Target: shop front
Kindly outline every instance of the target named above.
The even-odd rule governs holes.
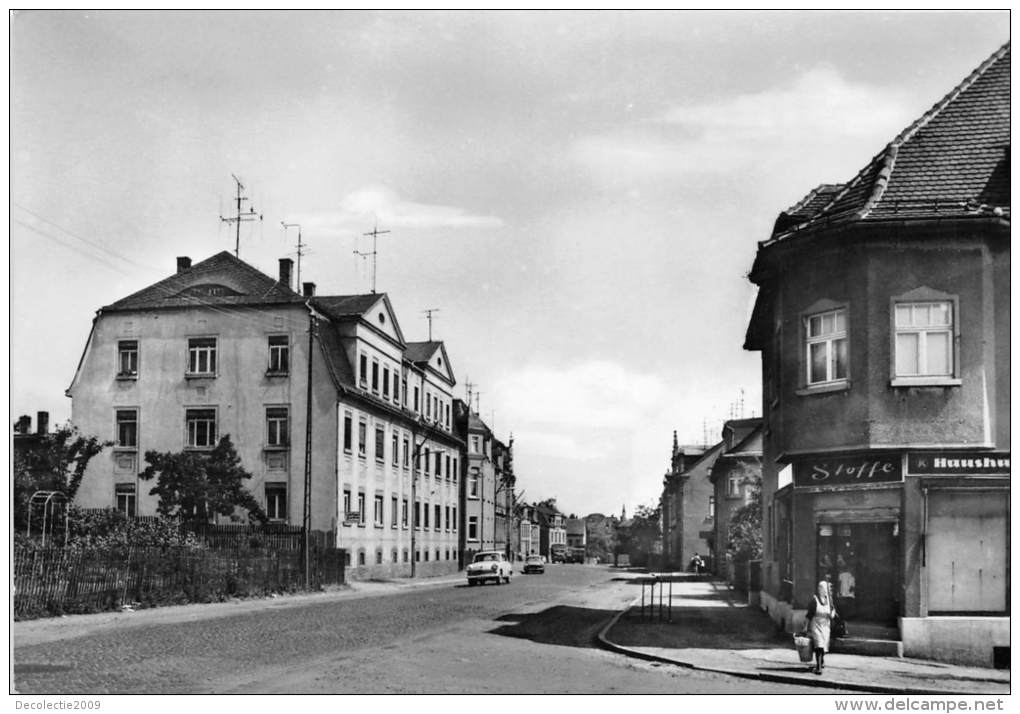
[[[806,608],[820,581],[828,582],[838,609],[857,632],[869,631],[896,639],[898,634],[896,628],[903,601],[902,537],[903,485],[902,453],[821,455],[793,462],[793,578],[792,587],[795,609]]]

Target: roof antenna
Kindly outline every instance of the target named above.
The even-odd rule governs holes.
[[[288,229],[295,226],[298,230],[298,239],[296,255],[297,255],[297,272],[296,283],[299,287],[301,284],[301,257],[306,254],[303,249],[307,247],[307,244],[303,244],[302,241],[301,225],[294,223],[287,223],[281,220],[281,224],[285,229],[285,238]]]
[[[437,313],[441,310],[436,309],[426,309],[421,312],[426,315],[426,318],[428,322],[428,341],[431,342],[432,340],[432,329],[433,313]]]
[[[363,257],[371,256],[373,261],[372,282],[372,286],[371,293],[376,293],[377,256],[377,239],[379,235],[387,234],[392,231],[378,229],[378,222],[376,218],[375,226],[372,231],[361,234],[364,236],[373,236],[373,250],[369,253],[364,253],[354,250],[354,254]]]
[[[235,257],[239,258],[239,245],[240,229],[241,223],[253,221],[257,219],[261,222],[264,217],[260,214],[256,214],[255,209],[251,206],[248,212],[242,213],[242,202],[250,199],[243,197],[241,192],[245,187],[239,178],[235,174],[230,174],[237,184],[237,195],[236,199],[237,207],[237,215],[234,217],[226,217],[220,216],[221,222],[232,223],[236,223],[235,253]]]

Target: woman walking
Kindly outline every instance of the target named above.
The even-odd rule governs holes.
[[[820,581],[817,587],[817,592],[807,610],[808,631],[813,643],[816,662],[814,673],[820,675],[824,666],[824,654],[829,650],[831,623],[837,612],[833,604],[828,581]]]

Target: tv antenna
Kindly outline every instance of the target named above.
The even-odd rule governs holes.
[[[379,230],[377,220],[372,231],[361,234],[364,236],[373,236],[373,247],[371,252],[360,252],[355,249],[354,254],[364,258],[364,257],[372,256],[372,287],[371,291],[374,295],[376,291],[377,252],[377,239],[379,235],[387,234],[392,231],[386,230]]]
[[[262,221],[263,217],[261,214],[257,214],[254,208],[250,206],[248,212],[242,212],[242,203],[250,199],[241,195],[245,187],[239,178],[235,175],[231,174],[237,186],[237,195],[236,199],[237,207],[237,215],[233,217],[226,217],[220,216],[221,222],[232,223],[236,223],[235,253],[235,257],[239,257],[239,247],[240,227],[243,222],[250,222],[256,220]]]
[[[287,223],[281,220],[281,224],[285,229],[285,236],[289,227],[296,227],[298,231],[298,239],[296,255],[297,255],[297,263],[296,284],[298,287],[298,292],[300,292],[301,280],[300,281],[301,269],[301,259],[304,254],[305,256],[304,248],[306,248],[308,244],[303,244],[302,240],[301,225],[296,223]]]
[[[433,313],[436,313],[440,311],[439,309],[426,309],[422,310],[422,314],[425,314],[428,322],[428,341],[431,342],[432,340],[432,329]]]

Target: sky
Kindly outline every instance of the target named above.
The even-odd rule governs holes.
[[[675,430],[682,445],[716,441],[727,417],[761,415],[760,357],[741,348],[756,290],[745,276],[778,214],[820,183],[847,181],[892,139],[1009,39],[1009,11],[980,12],[606,12],[160,12],[26,11],[11,17],[10,418],[46,410],[55,424],[70,419],[69,387],[97,309],[174,273],[177,255],[198,261],[235,246],[234,229],[220,218],[231,213],[237,175],[261,220],[242,225],[239,257],[275,277],[279,257],[295,257],[298,223],[308,251],[301,264],[301,280],[316,282],[318,294],[357,294],[372,290],[371,240],[362,235],[379,227],[376,290],[388,293],[407,340],[427,339],[426,309],[435,309],[431,334],[446,343],[462,399],[467,381],[475,385],[481,414],[504,442],[513,437],[518,488],[530,502],[553,497],[565,513],[615,513],[658,502]]]

